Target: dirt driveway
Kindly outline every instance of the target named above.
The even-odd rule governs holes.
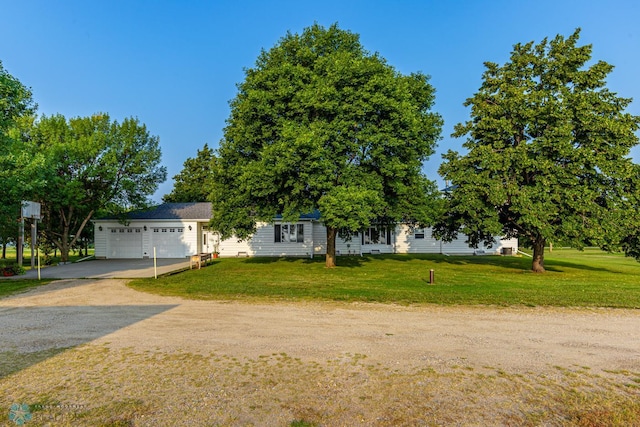
[[[5,359],[26,354],[48,355],[34,358],[0,382],[7,391],[1,402],[43,400],[43,394],[56,401],[70,401],[91,407],[91,416],[100,417],[108,402],[87,401],[90,391],[63,392],[54,385],[61,379],[48,378],[52,369],[73,370],[67,374],[76,386],[92,375],[104,394],[104,381],[92,371],[98,362],[78,362],[84,357],[97,357],[115,383],[124,369],[141,372],[118,385],[119,393],[131,386],[138,403],[119,407],[135,425],[148,425],[169,420],[176,425],[177,402],[168,403],[172,389],[199,402],[198,416],[206,420],[202,425],[284,425],[294,419],[306,419],[324,425],[412,425],[418,418],[393,418],[388,405],[378,402],[373,384],[382,381],[396,388],[393,377],[417,386],[416,373],[435,373],[438,377],[429,377],[434,386],[447,375],[447,388],[455,377],[468,387],[484,375],[532,375],[538,378],[552,378],[560,370],[583,372],[596,379],[621,373],[635,382],[640,376],[640,314],[637,310],[402,306],[371,304],[309,303],[254,303],[195,301],[146,294],[129,289],[122,280],[63,280],[0,301],[0,339]],[[169,366],[178,354],[185,357],[179,378],[185,378],[184,366],[200,366],[200,376],[219,384],[224,381],[199,364],[214,363],[216,375],[227,374],[227,391],[209,385],[209,393],[215,394],[208,412],[203,398],[188,386],[177,387]],[[473,417],[486,416],[488,421],[503,420],[503,410],[494,408],[489,414],[477,395],[467,404],[465,417],[454,417],[454,424],[473,424]],[[373,387],[355,392],[329,408],[324,407],[331,398],[331,380],[343,392],[345,387]],[[167,384],[154,392],[143,389],[149,386],[149,357],[156,364]],[[285,394],[249,402],[246,397],[272,390],[289,383]],[[441,411],[432,413],[423,408],[422,424],[444,424]],[[421,401],[442,388],[431,389],[424,377]],[[240,398],[225,400],[232,389],[243,396],[245,405],[236,407]],[[277,370],[283,377],[270,385],[262,383]],[[511,389],[491,392],[508,401]],[[310,387],[324,404],[309,396],[299,401]],[[452,393],[447,412],[461,404]],[[527,420],[526,401],[515,413]],[[378,414],[367,405],[375,401]],[[414,410],[397,410],[404,416]],[[24,380],[38,376],[38,382]],[[205,393],[206,384],[197,392]],[[125,368],[124,359],[132,366]]]

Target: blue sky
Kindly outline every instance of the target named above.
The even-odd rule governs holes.
[[[608,87],[621,96],[635,98],[628,111],[640,116],[640,4],[637,0],[439,1],[301,1],[268,1],[58,0],[0,0],[0,58],[6,70],[32,89],[41,114],[62,114],[69,118],[107,111],[115,121],[137,116],[160,141],[164,163],[171,177],[181,171],[184,161],[205,144],[217,148],[229,113],[228,102],[236,95],[236,84],[244,80],[244,68],[253,66],[260,50],[272,48],[287,31],[298,33],[315,22],[327,26],[337,22],[340,27],[359,34],[366,50],[379,53],[402,74],[420,70],[429,75],[437,93],[435,109],[446,122],[436,154],[424,165],[427,176],[442,182],[437,175],[442,153],[450,149],[461,150],[462,140],[449,137],[455,124],[469,119],[469,111],[462,103],[480,87],[484,61],[505,63],[514,44],[571,34],[578,26],[582,28],[580,44],[593,44],[593,59],[606,61],[616,66],[608,81]],[[173,187],[170,178],[153,198],[157,201]],[[635,161],[640,163],[640,148],[632,152]]]

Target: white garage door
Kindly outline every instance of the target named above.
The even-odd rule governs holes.
[[[108,258],[142,258],[142,231],[140,228],[130,227],[122,227],[118,228],[110,228],[108,235]]]
[[[152,249],[156,247],[156,258],[182,258],[186,256],[186,246],[183,240],[184,228],[180,227],[152,227]]]

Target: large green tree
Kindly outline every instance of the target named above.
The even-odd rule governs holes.
[[[98,210],[116,213],[146,206],[149,197],[166,178],[166,168],[160,165],[161,155],[158,138],[150,134],[144,125],[136,119],[128,118],[121,123],[112,120],[105,114],[97,114],[90,117],[79,117],[68,120],[61,115],[43,116],[35,124],[30,136],[46,159],[45,169],[47,180],[39,198],[42,204],[43,230],[48,240],[60,250],[62,261],[67,261],[70,250],[77,242],[88,222]]]
[[[38,179],[42,164],[43,158],[33,150],[33,145],[21,138],[22,131],[31,123],[36,107],[30,90],[5,70],[0,61],[0,200],[0,239],[3,249],[3,257],[7,241],[14,240],[18,235],[18,219],[20,215],[21,201],[29,199],[35,188],[42,184],[42,180]]]
[[[212,173],[212,166],[215,159],[214,151],[205,144],[202,150],[198,150],[197,154],[195,158],[189,158],[184,162],[183,169],[180,173],[174,176],[174,186],[171,192],[162,197],[164,202],[182,203],[187,202],[200,202],[208,200],[210,192],[209,186],[211,181]]]
[[[618,248],[630,230],[637,230],[639,217],[632,207],[637,197],[638,169],[629,156],[630,149],[638,144],[637,130],[640,118],[625,112],[632,99],[622,98],[607,89],[605,79],[614,67],[602,61],[591,63],[591,45],[577,46],[580,31],[576,30],[571,36],[515,45],[509,61],[503,65],[487,62],[480,90],[464,103],[471,108],[471,120],[455,127],[454,137],[468,136],[464,146],[468,151],[464,156],[452,150],[445,154],[439,173],[451,184],[446,194],[448,215],[436,228],[437,234],[451,240],[459,230],[467,235],[471,244],[490,243],[497,234],[519,237],[533,246],[532,271],[544,272],[544,246],[549,242],[559,241],[580,248],[588,244],[610,249]]]
[[[279,213],[285,222],[295,222],[301,214],[319,210],[327,232],[326,266],[335,267],[335,240],[338,233],[349,235],[370,226],[406,221],[425,224],[434,218],[434,184],[421,173],[422,162],[433,152],[443,124],[440,116],[430,111],[434,102],[434,90],[423,73],[402,75],[377,54],[368,53],[360,43],[358,35],[341,29],[336,25],[326,28],[316,24],[297,34],[289,33],[268,51],[262,51],[253,67],[245,71],[246,76],[231,104],[231,113],[219,150],[219,161],[214,169],[212,190],[213,214],[211,225],[224,238],[233,235],[246,239],[256,230],[256,221],[272,222]]]

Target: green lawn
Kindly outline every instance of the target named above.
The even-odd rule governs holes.
[[[16,264],[17,262],[16,250],[15,247],[8,247],[6,253],[6,258],[4,259],[0,258],[0,267],[8,266]],[[23,254],[23,266],[26,270],[31,268],[31,252],[29,247],[25,247]],[[72,251],[69,255],[69,261],[74,262],[85,257],[84,256],[80,256],[77,251]],[[61,252],[57,251],[56,256],[51,256],[51,263],[56,264],[60,262],[60,253]],[[94,255],[94,249],[89,247],[89,255]],[[41,263],[44,263],[44,258],[41,252]]]
[[[51,280],[25,280],[19,279],[15,280],[7,279],[0,279],[0,298],[2,298],[14,294],[25,291],[33,287],[40,286],[44,285],[51,282]]]
[[[323,256],[315,259],[285,258],[262,258],[220,259],[207,267],[157,279],[144,279],[132,281],[129,286],[139,290],[164,295],[173,295],[194,299],[247,300],[313,300],[362,301],[407,304],[433,303],[437,304],[555,306],[640,308],[640,263],[618,254],[610,254],[595,250],[578,251],[556,249],[545,257],[546,274],[535,274],[530,272],[531,259],[526,257],[415,255],[383,255],[359,257],[339,257],[337,269],[325,269]],[[435,285],[429,285],[429,275],[432,268],[435,275]]]

